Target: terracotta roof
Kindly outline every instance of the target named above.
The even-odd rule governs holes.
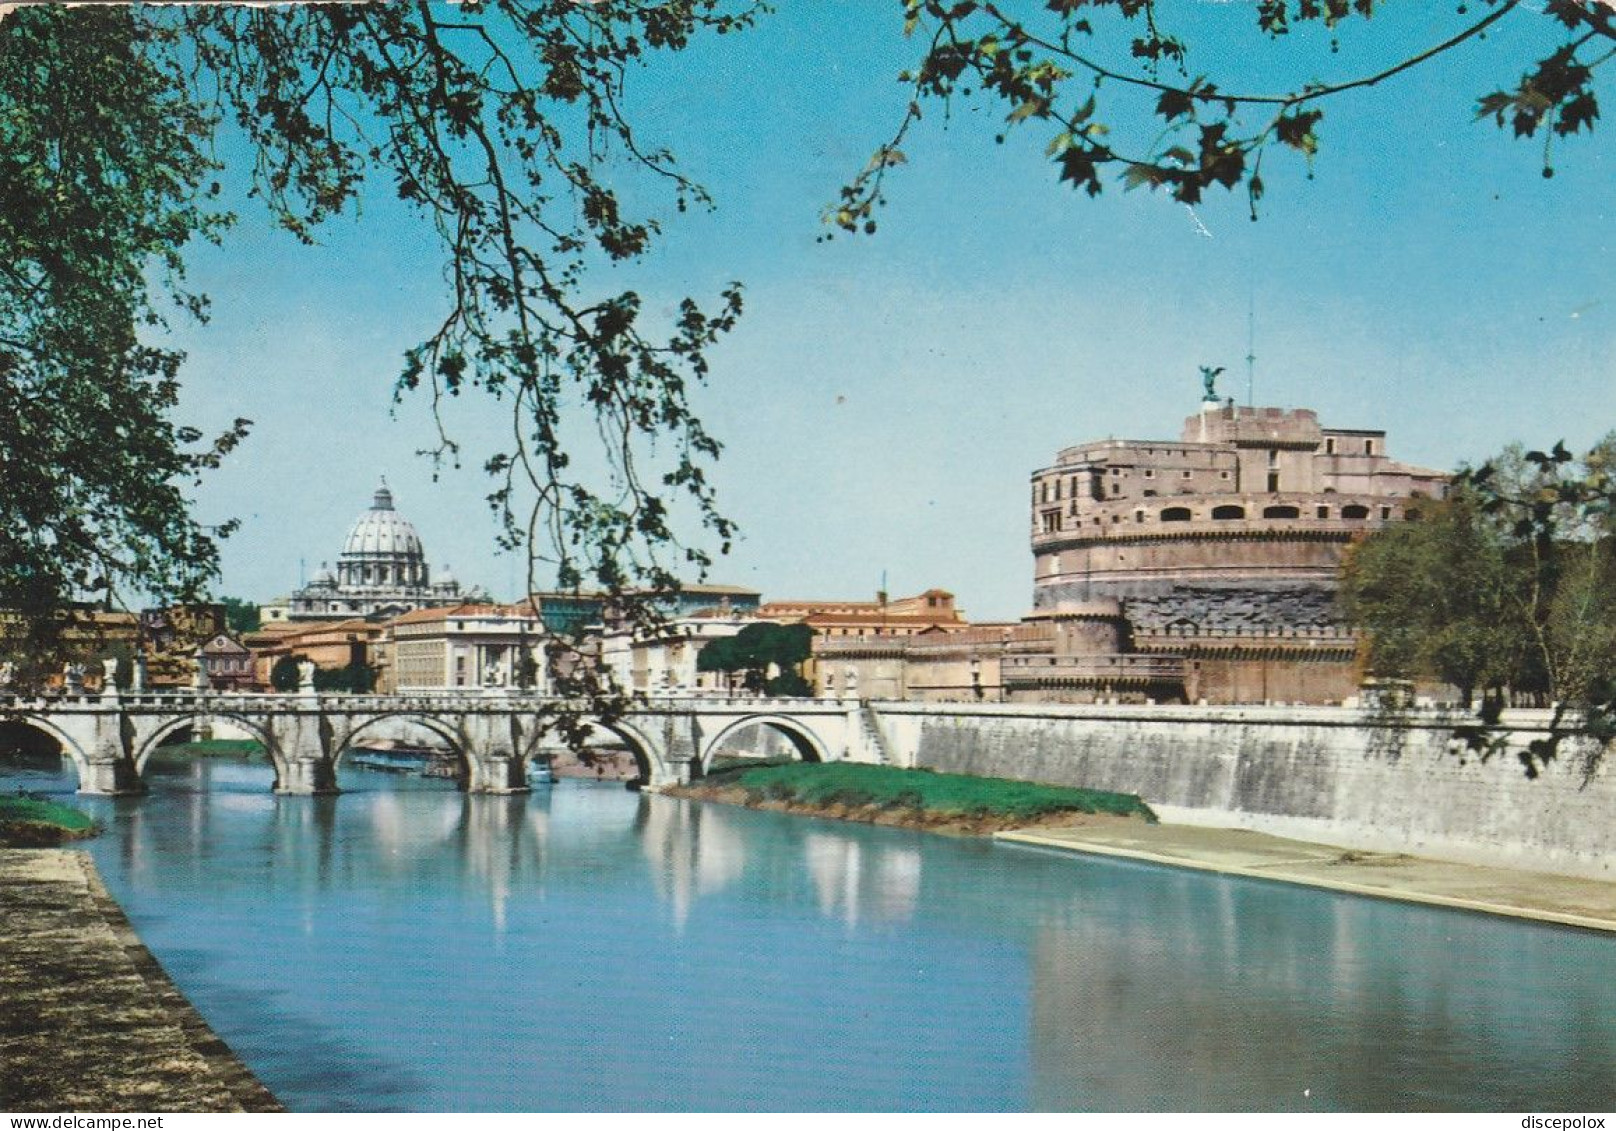
[[[392,625],[426,623],[453,618],[468,618],[493,616],[518,618],[537,622],[539,618],[528,604],[524,602],[506,605],[490,603],[465,603],[458,606],[416,610],[402,614],[388,622]]]

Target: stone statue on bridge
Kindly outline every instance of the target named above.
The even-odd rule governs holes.
[[[305,695],[311,695],[315,693],[314,678],[316,666],[312,661],[305,659],[299,661],[297,666],[299,681],[299,693]]]
[[[16,667],[11,661],[0,662],[0,688],[10,687],[15,681]]]

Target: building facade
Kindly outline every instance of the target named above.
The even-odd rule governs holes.
[[[479,690],[524,688],[544,693],[549,686],[545,652],[546,632],[542,621],[527,602],[509,605],[470,603],[449,608],[423,609],[400,615],[389,624],[385,690],[401,693],[450,689]]]
[[[1353,543],[1387,523],[1401,521],[1418,498],[1445,495],[1447,475],[1390,459],[1383,430],[1323,428],[1312,410],[1238,406],[1209,399],[1186,422],[1179,440],[1104,440],[1073,446],[1032,476],[1033,611],[1020,625],[940,625],[910,634],[883,626],[826,624],[814,645],[819,693],[838,697],[1031,702],[1177,701],[1229,703],[1340,702],[1358,694],[1360,642],[1336,611],[1335,594],[1344,554]]]
[[[487,598],[477,590],[464,591],[446,568],[433,575],[416,528],[395,510],[392,494],[384,480],[377,488],[370,509],[358,517],[347,535],[334,572],[324,563],[309,584],[293,592],[288,604],[288,618],[299,621],[390,617],[421,608],[447,607]]]
[[[1064,603],[1113,598],[1128,600],[1131,621],[1155,627],[1168,624],[1246,625],[1257,623],[1288,625],[1330,622],[1335,583],[1344,548],[1367,531],[1403,517],[1410,500],[1444,494],[1446,475],[1389,459],[1384,431],[1323,428],[1314,412],[1208,401],[1186,421],[1179,441],[1104,440],[1069,448],[1032,477],[1031,544],[1035,565],[1033,609],[1053,609]]]

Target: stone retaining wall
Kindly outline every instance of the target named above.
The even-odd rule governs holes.
[[[1546,731],[1548,712],[1516,712],[1508,716],[1511,750],[1484,763],[1449,751],[1454,725],[1466,720],[1420,711],[1392,724],[1348,708],[1080,707],[881,703],[876,706],[895,761],[926,768],[1137,793],[1171,821],[1241,827],[1368,850],[1400,852],[1570,875],[1616,878],[1616,751],[1585,782],[1582,751],[1568,743],[1539,779],[1529,781],[1513,752]]]

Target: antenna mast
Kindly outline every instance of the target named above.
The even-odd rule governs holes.
[[[1254,344],[1254,280],[1248,292],[1248,352],[1246,356],[1248,382],[1247,395],[1247,404],[1248,408],[1254,407],[1254,370],[1256,358]]]

